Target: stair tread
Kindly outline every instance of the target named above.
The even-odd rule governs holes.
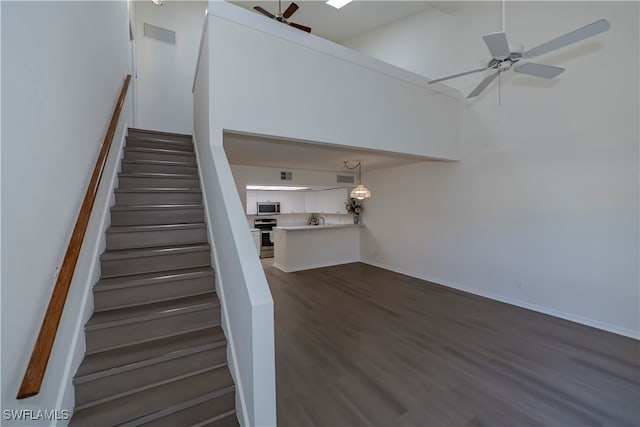
[[[197,188],[184,188],[162,187],[156,188],[116,188],[114,191],[117,193],[152,193],[156,192],[173,193],[201,193],[201,189]]]
[[[175,139],[171,139],[171,137],[164,137],[160,135],[149,135],[145,136],[127,136],[127,142],[132,141],[136,142],[138,141],[143,142],[166,143],[185,146],[186,147],[193,147],[193,142],[191,141]]]
[[[217,385],[207,381],[218,369],[229,369],[225,363],[202,369],[138,388],[76,406],[76,410],[74,415],[83,412],[82,416],[87,416],[92,413],[100,413],[104,415],[112,411],[127,421],[162,410],[167,404],[172,405],[195,399],[201,394],[218,392],[221,394],[228,393],[229,384]],[[120,411],[122,407],[127,414],[123,416]],[[121,424],[121,420],[115,424]],[[97,425],[102,424],[98,421]]]
[[[195,252],[210,250],[210,247],[208,243],[203,242],[201,243],[176,245],[129,249],[107,250],[101,256],[102,261],[122,259],[146,257],[162,254],[168,255],[173,254]]]
[[[112,234],[138,232],[170,231],[175,230],[184,230],[191,229],[206,228],[206,223],[202,222],[198,222],[194,223],[174,223],[166,224],[132,225],[118,225],[110,226],[105,233]]]
[[[190,268],[183,269],[167,270],[158,272],[139,274],[109,278],[101,278],[93,288],[94,292],[98,292],[109,291],[117,289],[161,283],[172,281],[178,281],[193,278],[214,276],[214,270],[209,266],[204,267]]]
[[[115,205],[111,207],[111,211],[131,211],[152,210],[156,210],[160,211],[165,210],[171,210],[194,209],[204,209],[204,205],[200,204],[192,204],[186,203],[184,204],[156,204],[134,205]]]
[[[133,164],[142,164],[164,166],[184,166],[196,168],[196,164],[190,161],[186,162],[171,160],[159,160],[137,159],[122,159],[122,163]]]
[[[174,150],[163,148],[157,148],[135,147],[125,147],[125,152],[141,152],[152,153],[165,154],[178,155],[188,157],[195,157],[195,152],[189,152],[178,150]]]
[[[93,354],[86,356],[74,377],[74,384],[81,384],[109,376],[116,375],[136,369],[140,367],[152,365],[164,361],[178,359],[196,353],[226,346],[227,342],[223,332],[220,326],[209,327],[209,328],[172,337],[158,340],[150,343],[138,344]]]
[[[130,131],[146,133],[154,134],[159,135],[174,136],[192,138],[192,134],[186,134],[170,132],[159,131],[143,129],[131,127],[127,129]]]
[[[195,424],[193,424],[189,427],[205,427],[217,422],[223,420],[232,416],[235,418],[236,424],[239,426],[235,409],[228,411],[217,415]]]
[[[213,401],[226,394],[235,393],[235,386],[233,385],[212,393],[208,393],[193,399],[166,408],[153,414],[132,421],[121,426],[121,427],[146,426],[151,426],[160,425],[165,426],[186,425],[184,419],[174,420],[169,423],[167,421],[168,418],[174,417],[181,412],[184,414],[193,415],[191,412],[199,406],[206,405],[210,407]],[[236,414],[235,408],[230,410],[216,414],[214,418],[223,418],[230,415],[230,413]],[[211,418],[206,419],[211,421]]]
[[[136,323],[142,321],[156,318],[182,314],[187,312],[219,307],[220,303],[214,289],[207,292],[193,296],[172,299],[167,301],[158,302],[131,307],[107,310],[94,312],[94,313],[85,325],[86,330],[92,330],[132,323]]]
[[[149,172],[122,172],[118,174],[119,177],[134,178],[159,178],[184,179],[199,179],[198,174],[185,174],[171,173]]]

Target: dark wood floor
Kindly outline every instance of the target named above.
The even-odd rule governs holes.
[[[286,274],[276,269],[266,259],[264,265],[275,303],[277,400],[278,426],[541,426],[640,426],[640,346],[637,341],[534,312],[456,291],[360,263]]]

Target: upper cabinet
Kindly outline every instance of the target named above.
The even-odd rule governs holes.
[[[280,191],[280,195],[281,211],[282,214],[289,213],[306,213],[305,206],[305,192],[301,191]]]
[[[337,189],[312,191],[275,191],[247,190],[246,194],[247,200],[247,215],[257,215],[257,202],[280,202],[281,214],[308,213],[333,214],[347,214],[344,206],[350,191],[346,188],[339,188]]]

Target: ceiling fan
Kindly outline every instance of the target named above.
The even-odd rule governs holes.
[[[482,35],[492,58],[486,67],[432,80],[427,83],[431,84],[491,69],[496,71],[483,80],[466,98],[476,97],[497,77],[503,72],[507,71],[513,67],[514,72],[550,79],[555,77],[565,70],[564,68],[535,63],[525,62],[515,65],[522,60],[536,57],[596,35],[609,29],[611,24],[605,19],[601,19],[532,48],[525,52],[522,46],[509,45],[504,29],[504,8],[503,11],[503,31]]]
[[[254,9],[270,18],[271,18],[288,25],[298,29],[310,33],[312,28],[306,26],[291,22],[287,20],[300,8],[297,4],[292,2],[283,13],[281,7],[281,0],[278,0],[278,13],[274,15],[260,6],[255,6]]]

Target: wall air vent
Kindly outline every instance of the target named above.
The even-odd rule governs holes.
[[[290,181],[292,180],[292,172],[290,171],[281,171],[280,176],[280,178],[281,180]]]
[[[152,38],[166,43],[175,44],[175,32],[170,30],[155,26],[150,24],[144,23],[144,37]]]
[[[343,183],[354,184],[355,181],[355,177],[351,175],[337,175],[337,183]]]

